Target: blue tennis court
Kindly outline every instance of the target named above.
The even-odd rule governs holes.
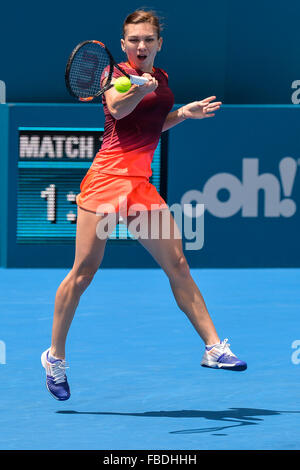
[[[151,4],[89,1],[87,21],[82,21],[86,9],[82,2],[51,1],[51,8],[38,9],[33,1],[17,5],[4,0],[1,5],[3,45],[0,49],[0,337],[0,454],[32,459],[49,454],[53,466],[61,468],[63,457],[82,459],[82,468],[88,468],[87,455],[95,456],[97,464],[128,464],[128,461],[100,461],[100,456],[164,455],[190,455],[194,452],[203,467],[202,456],[221,451],[300,450],[300,249],[300,167],[299,134],[300,113],[299,28],[300,2],[236,2],[232,1],[188,2],[151,0]],[[233,464],[227,453],[223,462]],[[64,358],[66,334],[66,372]]]
[[[47,449],[221,449],[298,449],[300,437],[300,410],[299,403],[300,367],[297,363],[297,350],[291,346],[299,338],[300,269],[193,269],[192,274],[202,293],[221,339],[228,337],[232,350],[248,363],[248,369],[241,373],[206,369],[199,366],[203,352],[203,344],[186,317],[178,308],[172,295],[167,277],[159,269],[100,269],[91,285],[81,298],[67,341],[67,360],[70,366],[67,372],[72,394],[68,402],[56,402],[45,388],[45,373],[40,361],[41,352],[49,346],[56,289],[68,271],[64,269],[0,269],[1,291],[0,302],[1,316],[0,335],[2,354],[0,367],[1,413],[0,448],[9,450]]]

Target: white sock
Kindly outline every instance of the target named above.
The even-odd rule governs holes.
[[[220,343],[222,342],[210,345],[206,345],[206,348],[212,348],[220,344],[222,344]]]

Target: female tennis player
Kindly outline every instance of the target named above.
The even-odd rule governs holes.
[[[81,191],[77,198],[78,211],[75,258],[73,267],[59,287],[56,294],[51,347],[42,354],[42,364],[46,370],[46,385],[52,396],[59,400],[66,400],[71,396],[66,374],[65,349],[66,337],[81,296],[91,282],[101,263],[104,253],[107,238],[99,237],[99,224],[105,220],[105,213],[99,213],[99,207],[107,207],[107,213],[119,216],[123,207],[120,201],[126,202],[126,209],[122,216],[126,218],[127,225],[134,221],[138,214],[132,209],[136,203],[144,209],[138,213],[144,217],[148,236],[140,237],[139,241],[153,257],[167,275],[178,306],[186,315],[205,344],[205,350],[201,363],[204,367],[239,371],[247,369],[247,364],[236,357],[231,351],[227,339],[221,342],[217,333],[202,296],[191,275],[182,247],[181,235],[167,205],[155,188],[149,181],[151,174],[151,161],[161,133],[188,119],[200,119],[213,117],[222,104],[213,96],[187,104],[173,112],[174,97],[168,85],[168,75],[164,70],[154,67],[155,56],[161,49],[163,40],[160,33],[160,23],[155,13],[138,9],[125,19],[121,46],[127,57],[127,61],[119,65],[129,74],[145,76],[149,81],[141,86],[134,85],[125,93],[119,93],[113,86],[102,96],[105,116],[105,128],[102,146],[80,186]],[[171,235],[165,238],[159,225],[159,237],[151,238],[153,220],[152,213],[159,208],[164,214],[163,221],[167,219]],[[115,69],[114,78],[118,77],[121,73]]]

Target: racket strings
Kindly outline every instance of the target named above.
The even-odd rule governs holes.
[[[69,82],[72,90],[75,95],[82,98],[86,98],[91,96],[95,96],[102,88],[101,83],[104,77],[109,75],[110,71],[110,58],[104,48],[97,44],[93,43],[87,43],[78,50],[73,58],[69,74]]]

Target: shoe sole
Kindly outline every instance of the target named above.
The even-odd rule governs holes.
[[[48,387],[47,380],[46,382],[46,388],[51,396],[58,401],[65,401],[69,399],[71,397],[65,398],[58,398],[52,393]],[[48,351],[47,349],[46,351],[42,353],[41,358],[41,362],[44,369],[46,370],[46,355]],[[47,376],[47,371],[46,374]]]
[[[243,371],[247,369],[247,365],[233,366],[234,367],[229,366],[219,365],[211,365],[201,364],[202,367],[217,369],[227,370],[232,371]]]

